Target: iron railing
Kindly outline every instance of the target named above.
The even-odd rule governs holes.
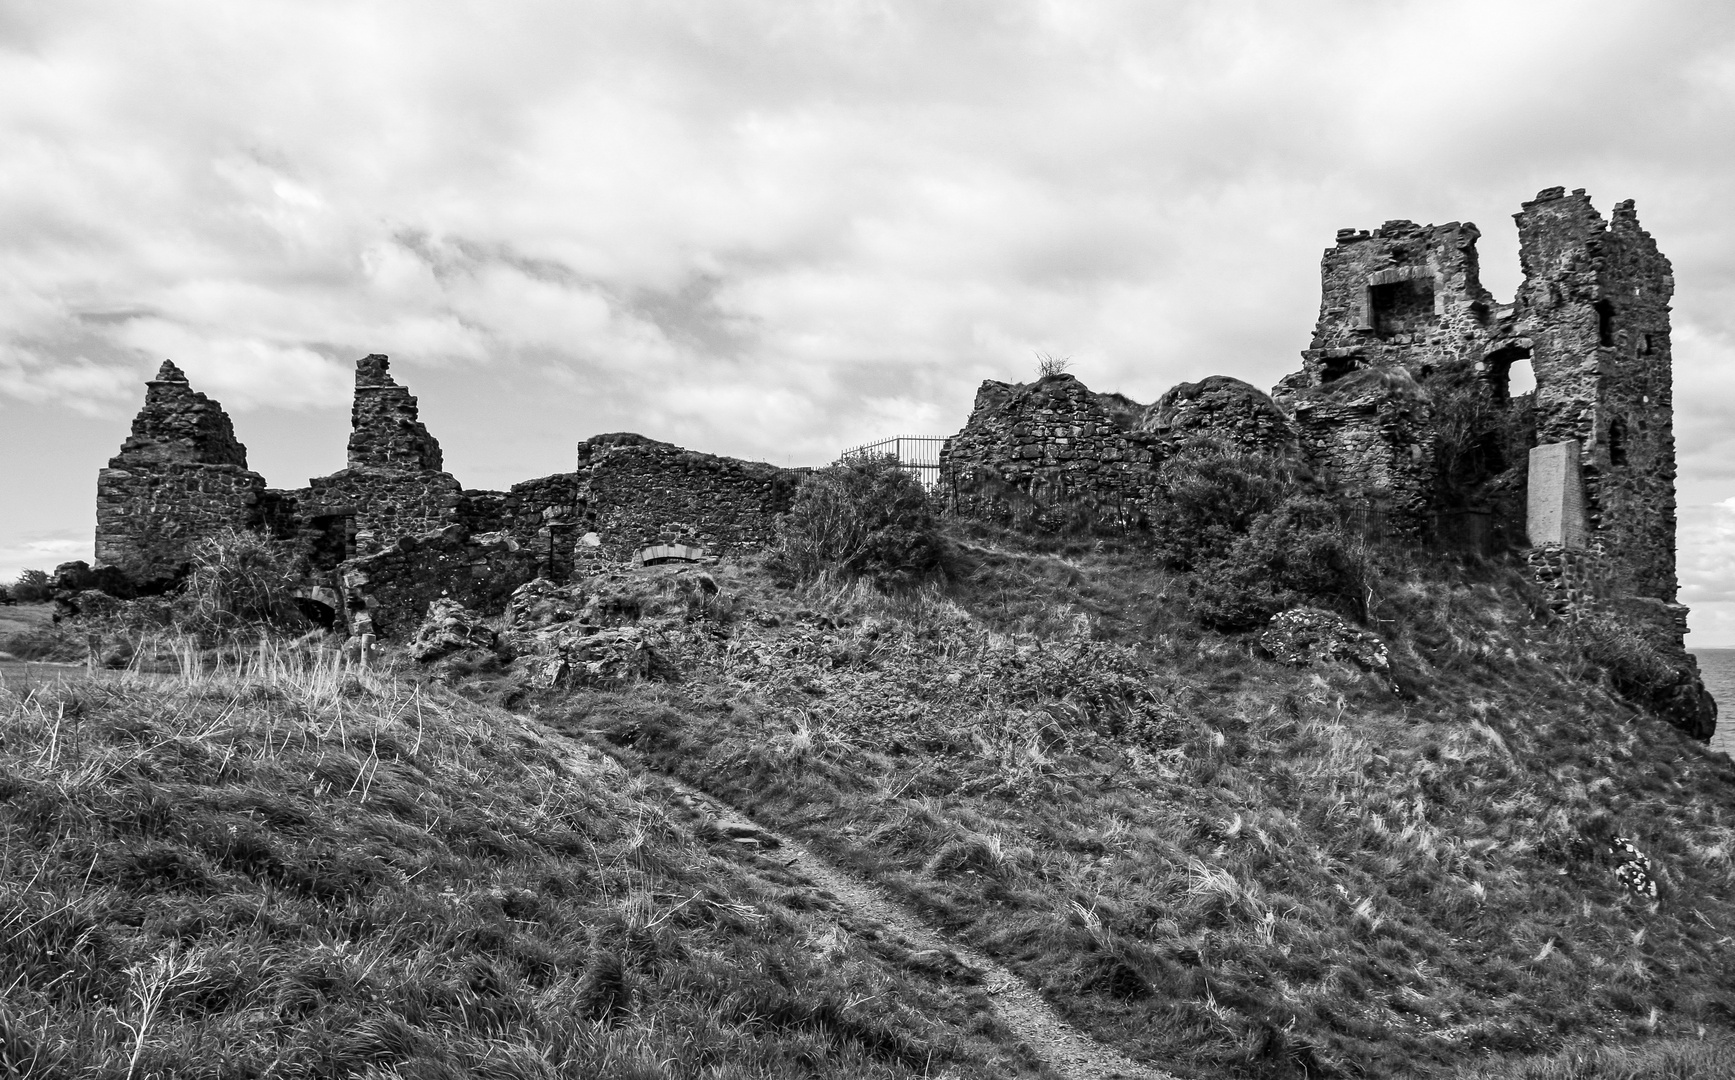
[[[932,493],[940,489],[941,479],[940,453],[946,440],[942,437],[912,436],[893,436],[844,450],[839,456],[839,461],[876,456],[890,456],[903,471],[913,474],[926,490]]]

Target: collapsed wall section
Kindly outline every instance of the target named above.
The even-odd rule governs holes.
[[[569,579],[573,571],[573,549],[578,538],[577,477],[572,473],[560,473],[516,484],[507,492],[465,489],[459,511],[460,522],[472,533],[502,532],[535,555],[541,575],[559,583]]]
[[[627,432],[595,436],[578,445],[576,475],[577,528],[594,535],[603,556],[625,558],[642,548],[655,545],[700,546],[715,556],[775,542],[777,517],[790,508],[801,473],[764,463],[703,454]]]

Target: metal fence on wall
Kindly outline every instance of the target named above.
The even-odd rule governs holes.
[[[847,449],[839,455],[839,461],[876,456],[888,456],[894,459],[900,468],[914,475],[928,492],[937,492],[941,483],[940,452],[946,440],[942,437],[908,436],[894,436]]]

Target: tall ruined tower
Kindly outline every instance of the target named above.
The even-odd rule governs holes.
[[[1321,262],[1321,313],[1300,371],[1283,379],[1273,395],[1294,414],[1307,453],[1353,497],[1382,504],[1418,536],[1443,528],[1446,517],[1482,514],[1492,519],[1492,532],[1514,545],[1547,544],[1595,554],[1610,589],[1672,603],[1675,598],[1675,521],[1669,306],[1673,283],[1669,262],[1638,223],[1631,200],[1616,205],[1611,220],[1601,218],[1583,191],[1543,190],[1517,214],[1523,280],[1513,303],[1500,305],[1480,283],[1475,224],[1424,225],[1391,220],[1375,231],[1342,229]],[[1507,390],[1510,368],[1531,361],[1537,390],[1514,399]]]
[[[1537,446],[1576,442],[1582,484],[1586,543],[1614,563],[1628,592],[1673,602],[1677,591],[1675,553],[1676,512],[1669,304],[1674,289],[1671,267],[1648,232],[1640,228],[1631,199],[1617,204],[1608,222],[1598,214],[1581,188],[1568,195],[1560,187],[1544,190],[1517,214],[1524,279],[1517,297],[1515,331],[1529,348],[1537,384],[1534,407]]]
[[[168,579],[185,563],[195,542],[226,527],[258,529],[262,520],[263,477],[247,468],[246,449],[237,439],[229,417],[217,402],[192,389],[184,373],[171,361],[165,360],[155,378],[147,382],[146,400],[118,454],[99,472],[95,548],[97,565],[119,567],[140,584]]]

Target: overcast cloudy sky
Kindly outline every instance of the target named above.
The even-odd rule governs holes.
[[[1067,356],[1086,383],[1149,401],[1175,382],[1225,372],[1267,387],[1296,366],[1317,312],[1317,262],[1337,227],[1400,219],[1478,222],[1486,282],[1507,297],[1518,279],[1512,213],[1543,186],[1586,187],[1602,211],[1629,196],[1676,266],[1676,387],[1684,589],[1699,646],[1735,643],[1735,4],[1711,2],[946,2],[350,2],[0,3],[0,579],[90,553],[95,472],[118,447],[155,365],[170,356],[232,413],[254,468],[285,488],[342,467],[353,359],[388,352],[466,486],[495,487],[569,467],[576,440],[627,429],[713,452],[810,465],[881,434],[955,432],[981,378],[1030,378],[1037,350]]]

